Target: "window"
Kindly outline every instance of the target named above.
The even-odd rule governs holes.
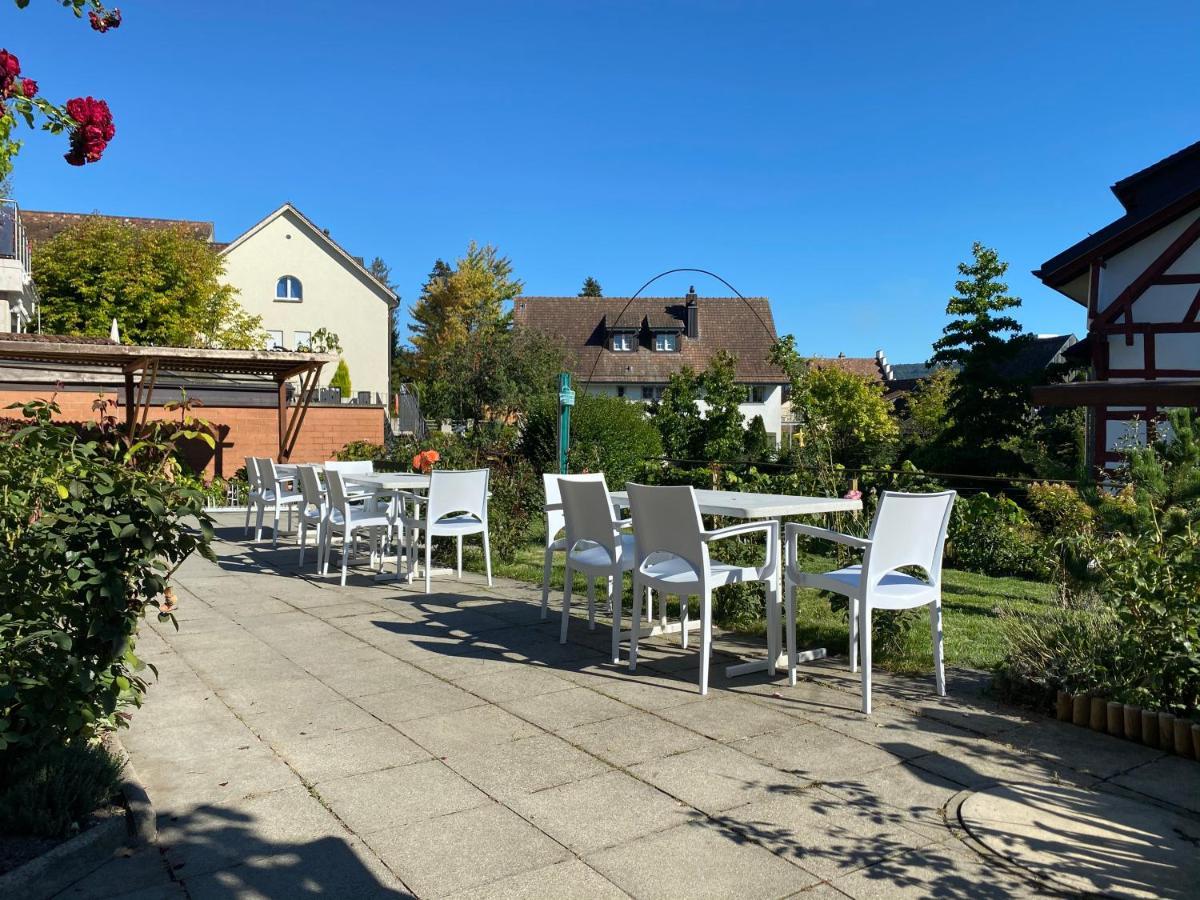
[[[303,299],[302,292],[302,286],[300,280],[294,276],[286,275],[279,278],[277,282],[275,301],[294,302],[299,302]]]
[[[295,331],[293,346],[295,350],[306,350],[310,349],[311,339],[311,331]]]
[[[618,385],[616,389],[616,395],[620,398],[624,398],[626,393],[626,389],[624,385]]]
[[[678,350],[678,334],[667,332],[660,332],[655,334],[655,350],[661,352],[673,352]]]
[[[767,395],[767,387],[759,385],[752,385],[747,388],[747,403],[756,404],[766,403]]]
[[[268,349],[283,349],[283,332],[278,330],[267,330],[267,345]]]
[[[635,350],[634,334],[630,333],[615,333],[612,337],[612,350],[616,352],[631,352]]]
[[[641,388],[642,399],[645,401],[654,401],[661,400],[663,393],[663,387],[650,386],[648,385]]]

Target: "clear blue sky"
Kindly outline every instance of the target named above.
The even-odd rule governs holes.
[[[228,240],[289,199],[353,253],[387,259],[407,308],[436,257],[454,258],[471,239],[496,244],[511,257],[530,294],[574,294],[586,274],[598,277],[608,295],[628,294],[654,273],[677,266],[712,268],[744,293],[770,296],[778,325],[807,353],[869,355],[882,346],[894,362],[924,360],[943,325],[956,265],[978,238],[1011,262],[1010,285],[1025,300],[1020,319],[1032,332],[1082,331],[1082,310],[1030,277],[1028,270],[1119,214],[1110,183],[1200,138],[1200,13],[1195,3],[892,3],[580,2],[436,3],[123,0],[124,26],[100,36],[49,0],[22,11],[2,0],[2,41],[53,98],[89,93],[110,100],[118,131],[104,161],[77,171],[61,161],[65,139],[34,135],[17,162],[15,193],[29,207],[213,220],[220,240]],[[719,283],[683,276],[658,283],[662,293],[723,293]]]

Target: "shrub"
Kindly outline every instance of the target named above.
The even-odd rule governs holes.
[[[1030,517],[1048,539],[1055,541],[1072,538],[1091,531],[1096,514],[1074,488],[1066,484],[1036,483],[1029,487],[1028,498]]]
[[[173,451],[178,441],[196,436],[193,429],[158,423],[133,443],[115,432],[99,432],[90,439],[80,438],[75,429],[49,421],[58,408],[51,402],[33,401],[22,409],[31,422],[0,440],[6,464],[0,469],[0,524],[5,539],[4,564],[0,569],[0,768],[13,764],[17,756],[61,744],[124,723],[117,711],[125,704],[138,704],[145,689],[144,666],[135,653],[137,627],[146,610],[154,609],[162,620],[173,620],[174,599],[168,582],[173,571],[194,551],[210,557],[211,521],[204,511],[204,496],[179,480],[181,469]]]
[[[352,386],[348,367],[344,359],[340,359],[328,386],[338,389],[343,400],[349,399],[352,394]]]
[[[78,831],[86,818],[113,799],[120,783],[124,762],[110,754],[104,746],[74,740],[68,744],[50,747],[35,755],[26,756],[4,770],[0,780],[0,833],[49,838],[65,838]]]
[[[991,575],[1043,578],[1049,575],[1050,567],[1042,550],[1040,536],[1021,507],[1005,496],[981,493],[973,497],[958,497],[952,514],[946,553],[948,563],[959,569]]]
[[[385,455],[385,446],[362,440],[356,440],[345,445],[335,453],[335,459],[342,461],[372,461],[382,459]]]
[[[620,490],[627,481],[642,477],[647,459],[661,456],[663,451],[660,435],[642,405],[616,397],[580,393],[571,415],[571,441],[568,463],[572,472],[605,472],[610,489]],[[556,466],[557,405],[552,402],[541,402],[531,409],[523,431],[519,451],[527,457],[537,472],[554,471]]]

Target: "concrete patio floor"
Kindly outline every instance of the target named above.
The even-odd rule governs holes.
[[[558,644],[557,602],[549,623],[540,622],[536,588],[498,580],[490,590],[478,576],[436,580],[428,597],[416,586],[374,583],[365,567],[352,574],[349,586],[297,573],[295,547],[245,544],[239,527],[219,531],[219,565],[192,559],[178,572],[179,626],[145,627],[138,649],[160,674],[122,739],[158,811],[159,846],[112,860],[61,897],[665,897],[1016,897],[1046,895],[1047,887],[975,851],[942,812],[960,792],[1000,782],[1107,791],[1190,815],[1200,812],[1200,764],[991,703],[980,695],[984,677],[951,671],[945,700],[933,695],[931,679],[878,678],[873,717],[858,713],[857,681],[837,658],[807,666],[800,685],[788,688],[784,672],[726,680],[717,664],[709,697],[696,693],[697,653],[663,637],[643,644],[636,674],[609,663],[607,628],[574,620],[569,644]],[[721,653],[762,654],[761,643],[717,640],[715,663],[729,662]]]

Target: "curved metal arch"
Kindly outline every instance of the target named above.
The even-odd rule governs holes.
[[[771,331],[753,306],[735,287],[722,277],[711,271],[699,268],[689,267],[678,267],[659,273],[647,281],[629,298],[615,320],[619,321],[632,302],[640,296],[645,289],[658,280],[668,275],[684,272],[704,274],[719,281],[735,294],[748,308],[763,328],[769,335]],[[604,351],[604,345],[601,344],[581,390],[586,391],[589,387],[595,370]]]

